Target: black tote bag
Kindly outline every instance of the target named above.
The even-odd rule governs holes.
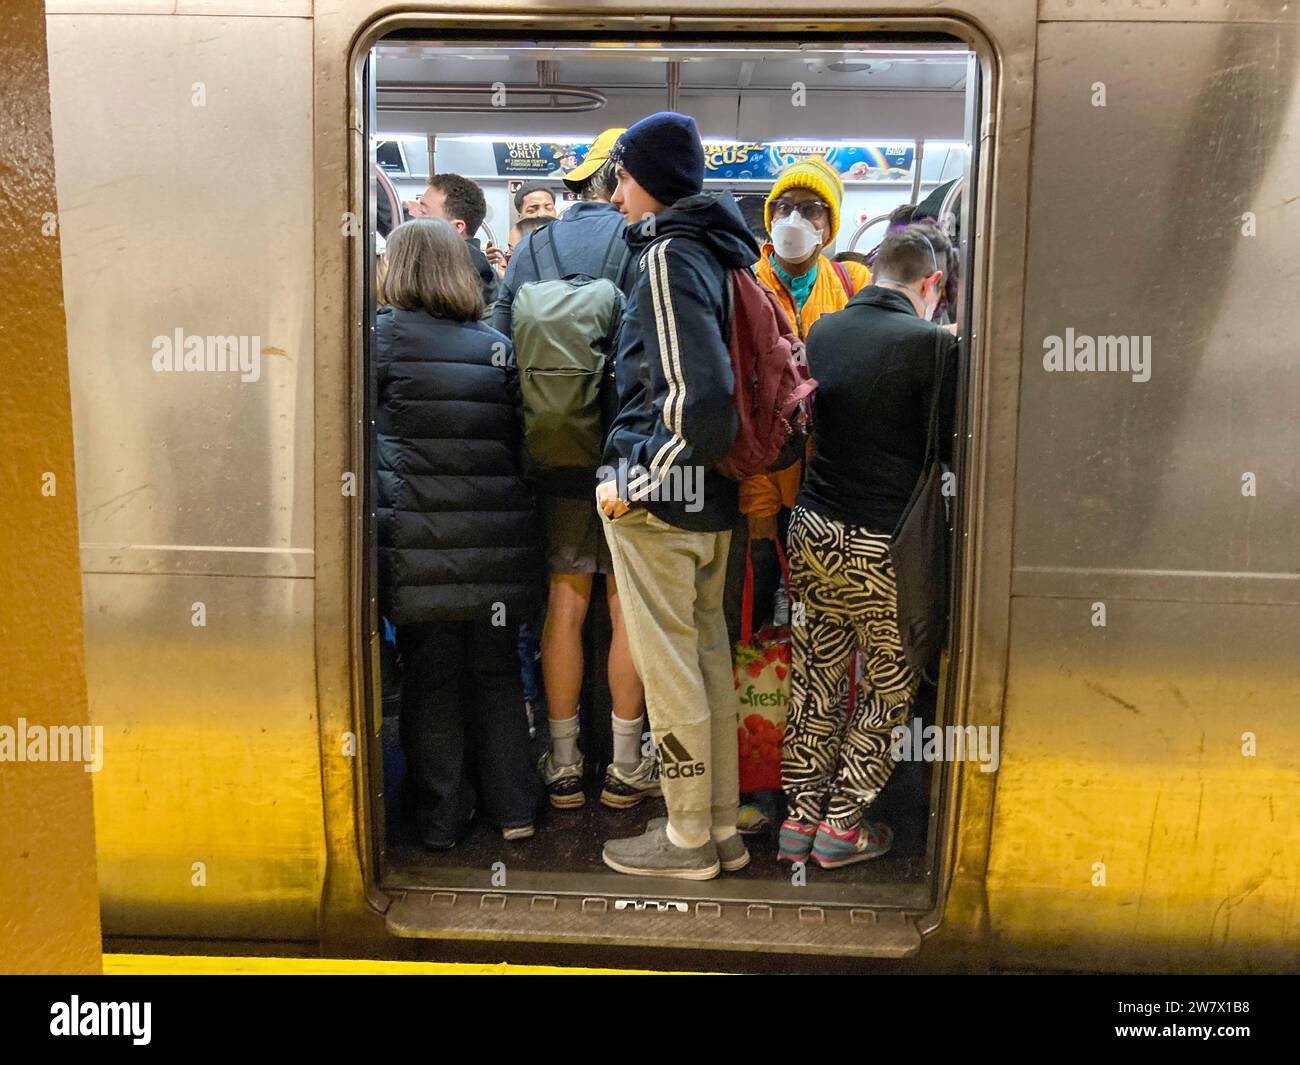
[[[905,657],[912,670],[932,684],[937,682],[939,658],[946,637],[948,575],[946,509],[942,491],[942,468],[938,456],[938,415],[945,370],[945,345],[940,344],[936,361],[936,374],[930,406],[925,457],[918,483],[891,538],[890,552],[896,578],[898,623]]]

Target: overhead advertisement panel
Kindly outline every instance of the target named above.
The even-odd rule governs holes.
[[[789,163],[814,156],[821,156],[847,181],[911,181],[916,147],[909,142],[819,141],[745,142],[704,141],[706,181],[771,180]],[[592,142],[574,139],[557,140],[507,139],[487,141],[480,137],[438,137],[436,150],[440,166],[462,173],[496,177],[537,178],[555,177],[577,166],[584,158]],[[481,153],[490,145],[491,163]]]
[[[755,180],[774,179],[783,168],[802,159],[820,156],[846,180],[910,180],[915,148],[911,145],[858,142],[784,142],[704,142],[706,179],[727,180]]]

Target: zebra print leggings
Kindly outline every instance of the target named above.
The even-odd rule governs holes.
[[[783,747],[782,776],[791,818],[813,825],[824,818],[838,831],[853,829],[886,783],[895,765],[890,753],[892,728],[906,723],[920,682],[904,658],[898,629],[895,575],[889,553],[889,536],[833,520],[798,506],[792,514],[789,531],[792,661],[790,708]],[[851,721],[846,721],[846,678],[851,657],[860,647],[865,659],[864,690]]]

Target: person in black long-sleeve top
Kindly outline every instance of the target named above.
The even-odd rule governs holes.
[[[388,237],[382,298],[387,305],[376,316],[379,566],[382,613],[397,626],[397,643],[404,662],[401,688],[400,734],[414,788],[417,828],[427,847],[444,850],[459,841],[477,807],[511,839],[529,837],[542,788],[531,760],[516,642],[519,625],[536,607],[542,569],[534,504],[521,472],[521,434],[513,354],[508,338],[481,322],[483,294],[468,251],[456,229],[443,220],[421,219],[398,226]]]
[[[790,711],[783,748],[782,774],[790,815],[782,827],[780,857],[792,861],[814,860],[829,869],[885,854],[893,840],[889,827],[864,816],[891,774],[891,729],[906,722],[920,682],[905,660],[899,633],[895,577],[889,553],[890,540],[922,472],[934,388],[940,387],[939,445],[941,458],[951,458],[957,358],[955,335],[931,321],[953,253],[941,230],[930,224],[913,224],[888,236],[877,255],[873,284],[860,291],[840,312],[821,317],[809,333],[808,352],[811,374],[818,380],[813,451],[789,528],[792,619],[792,659]],[[842,693],[850,659],[861,648],[870,695],[859,701],[851,721],[844,721]]]

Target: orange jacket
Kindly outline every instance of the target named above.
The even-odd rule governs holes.
[[[774,293],[798,335],[805,339],[813,323],[823,314],[840,310],[847,304],[849,297],[830,259],[824,255],[819,256],[817,274],[811,291],[799,315],[795,314],[793,298],[778,277],[771,260],[773,247],[770,243],[763,246],[761,257],[754,268],[758,281]],[[844,262],[839,264],[848,276],[854,294],[870,283],[870,275],[866,267],[854,262]]]
[[[793,299],[776,274],[771,261],[773,247],[770,243],[763,246],[761,258],[755,266],[755,274],[760,282],[775,294],[797,333],[805,339],[812,325],[821,315],[842,309],[850,298],[830,260],[825,255],[819,256],[817,275],[801,313],[796,318]],[[743,481],[740,486],[740,510],[744,514],[756,517],[769,517],[777,515],[781,509],[793,507],[802,477],[802,461],[785,470],[772,474],[758,474]],[[854,262],[840,263],[848,277],[854,294],[870,283],[870,274],[866,267]]]

